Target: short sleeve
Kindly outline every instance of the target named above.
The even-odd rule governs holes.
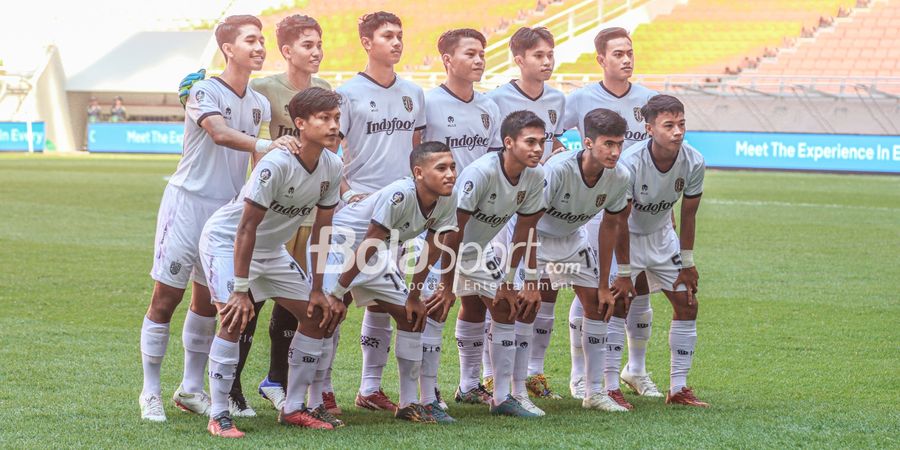
[[[529,185],[524,202],[518,209],[516,213],[523,215],[532,215],[546,209],[546,203],[544,197],[544,171],[538,166]]]
[[[627,205],[628,198],[627,193],[629,190],[629,184],[630,176],[628,170],[624,171],[626,176],[620,181],[624,181],[616,185],[616,189],[607,200],[608,202],[605,210],[611,214],[615,214],[622,211]]]
[[[567,102],[565,96],[560,93],[561,104],[560,113],[563,116],[557,120],[556,127],[553,134],[557,137],[561,136],[568,128],[565,123],[567,114],[566,109]]]
[[[444,230],[448,228],[454,228],[457,226],[456,213],[456,208],[453,206],[457,204],[456,193],[454,192],[451,196],[450,200],[446,204],[447,206],[442,209],[440,216],[436,217],[436,223],[428,230],[436,232]]]
[[[545,204],[550,204],[550,202],[558,192],[561,181],[561,177],[554,176],[556,167],[555,165],[548,167],[545,164],[544,171],[544,198]]]
[[[208,83],[196,83],[191,89],[190,94],[185,109],[187,116],[200,127],[205,118],[215,115],[223,115],[219,102],[218,95],[215,90],[211,89]]]
[[[684,198],[694,198],[700,196],[703,190],[703,185],[705,173],[705,162],[701,160],[692,165],[684,191]]]
[[[245,199],[267,209],[276,197],[278,188],[282,183],[283,176],[282,169],[269,158],[264,157],[258,163],[252,172],[248,181],[249,187],[245,195]]]
[[[352,116],[351,111],[352,107],[350,98],[346,94],[346,92],[338,90],[339,95],[340,93],[341,99],[339,109],[340,113],[339,130],[342,138],[345,138],[349,133],[351,125],[351,118]]]
[[[419,131],[425,128],[427,124],[425,101],[425,97],[424,92],[421,88],[417,88],[417,106],[418,106],[415,119],[415,123],[414,130]]]
[[[332,169],[332,173],[329,182],[329,186],[321,197],[317,205],[319,207],[329,209],[338,205],[340,198],[340,191],[341,169],[340,165],[335,164],[335,168]]]
[[[502,149],[504,146],[500,134],[500,129],[502,122],[499,109],[492,101],[488,109],[488,113],[490,117],[491,125],[489,132],[490,142],[488,148],[491,149]]]
[[[562,114],[562,120],[559,121],[560,127],[563,131],[574,128],[580,128],[578,122],[578,112],[576,107],[577,103],[577,96],[580,91],[576,90],[569,94],[564,100],[565,107]]]
[[[469,165],[468,170],[463,170],[457,182],[457,208],[469,213],[474,213],[478,208],[480,201],[489,187],[490,182],[487,175],[477,168]]]
[[[410,200],[407,193],[399,189],[395,191],[380,191],[379,196],[375,203],[375,207],[371,221],[380,225],[385,229],[390,230],[398,228],[400,224],[397,223],[403,215],[403,210],[406,206],[406,201]]]
[[[259,101],[262,112],[261,117],[261,121],[266,123],[271,122],[272,118],[272,111],[271,104],[267,98],[260,94],[256,94]]]

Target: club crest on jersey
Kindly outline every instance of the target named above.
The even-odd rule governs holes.
[[[178,262],[172,262],[170,265],[169,270],[172,275],[176,275],[180,272],[182,268],[182,264]]]
[[[677,192],[681,193],[679,192],[683,191],[685,182],[684,178],[680,177],[675,181],[674,189]]]
[[[526,191],[519,191],[517,192],[516,201],[516,205],[520,205],[524,202],[526,194]]]
[[[271,171],[268,169],[264,169],[260,172],[259,177],[259,179],[261,183],[265,184],[271,177]]]
[[[409,112],[413,112],[413,102],[410,96],[403,96],[402,99],[403,105],[405,109]]]
[[[489,114],[485,113],[482,113],[481,116],[482,123],[485,129],[489,129],[490,125],[490,118]]]
[[[396,192],[392,195],[391,199],[391,203],[395,205],[396,205],[402,202],[405,198],[403,193],[401,192]]]
[[[595,204],[598,208],[605,203],[607,197],[606,194],[599,194],[596,198]]]
[[[466,193],[467,194],[472,192],[474,188],[474,183],[471,181],[466,181],[466,183],[464,185],[464,193]]]
[[[261,120],[261,110],[257,108],[253,108],[252,112],[253,122],[254,120],[254,125],[259,125]]]
[[[425,222],[424,227],[427,231],[429,229],[435,224],[436,220],[435,218],[430,218]]]
[[[551,123],[551,124],[555,125],[557,121],[557,114],[556,110],[551,109],[549,110],[548,111],[549,119]]]
[[[195,95],[195,98],[198,103],[199,102],[203,100],[205,96],[205,91],[199,89]]]
[[[330,182],[328,181],[322,181],[320,185],[320,197],[323,196],[330,186]]]
[[[633,110],[633,114],[635,119],[639,122],[643,122],[644,120],[643,113],[642,115],[641,107],[634,107]]]

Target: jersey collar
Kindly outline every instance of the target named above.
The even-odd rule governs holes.
[[[448,94],[461,102],[466,104],[471,103],[474,99],[476,94],[473,90],[473,94],[472,96],[469,100],[465,100],[461,98],[458,96],[442,83],[442,84],[438,85]]]
[[[652,139],[649,139],[647,146],[647,150],[650,156],[652,162],[657,171],[661,173],[661,174],[665,174],[669,172],[675,165],[677,161],[679,156],[683,152],[679,149],[673,161],[671,166],[666,170],[662,170],[656,160],[653,154],[652,149]]]
[[[592,185],[588,183],[583,170],[581,163],[584,150],[578,152],[576,157],[577,165],[581,179],[583,183],[587,188],[591,189],[595,187],[599,182],[605,172],[605,168],[601,170],[600,175],[595,183]]]
[[[388,89],[392,87],[396,82],[398,77],[395,73],[392,81],[387,86],[383,85],[382,85],[377,81],[368,75],[363,72],[358,72],[358,76],[359,75],[368,80],[374,84],[384,89]]]
[[[511,80],[509,83],[524,97],[532,101],[536,101],[540,99],[543,95],[545,91],[543,87],[541,93],[536,97],[532,97],[530,96],[521,89],[521,88],[514,82],[518,80]]]
[[[610,95],[618,99],[621,99],[625,97],[629,94],[632,87],[632,83],[630,81],[628,84],[628,88],[621,96],[617,95],[611,91],[604,85],[603,81],[599,82],[600,87]]]

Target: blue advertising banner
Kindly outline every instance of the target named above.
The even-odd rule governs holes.
[[[900,174],[900,136],[816,134],[733,132],[689,131],[685,141],[702,153],[708,167],[762,169],[891,173]],[[568,130],[560,140],[570,149],[581,149],[582,143],[576,130]]]
[[[87,138],[89,152],[106,153],[148,153],[181,154],[184,129],[183,122],[159,123],[127,123],[92,123],[88,125]]]
[[[27,122],[0,122],[0,151],[29,151],[28,138],[28,126]],[[31,132],[32,136],[33,150],[37,152],[43,151],[45,146],[45,126],[44,122],[32,122]]]

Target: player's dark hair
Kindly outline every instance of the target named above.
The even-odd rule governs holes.
[[[415,166],[419,166],[423,164],[426,158],[433,154],[451,152],[451,149],[444,143],[436,141],[427,141],[415,146],[410,154],[410,169],[412,170]]]
[[[606,28],[598,32],[594,39],[594,43],[595,49],[598,55],[605,55],[607,48],[607,44],[612,40],[622,38],[627,38],[631,43],[631,37],[626,29],[619,27],[612,27],[610,28]]]
[[[289,46],[293,45],[306,30],[315,30],[321,38],[323,34],[322,28],[314,18],[306,15],[295,14],[286,17],[276,24],[276,40],[279,50],[285,45]]]
[[[290,101],[288,107],[288,111],[292,121],[298,118],[306,119],[320,112],[332,110],[339,107],[341,100],[340,95],[330,90],[317,87],[310,87],[294,95]]]
[[[471,38],[478,40],[484,48],[488,45],[485,36],[480,32],[474,29],[468,28],[462,28],[460,29],[453,29],[443,33],[438,40],[437,47],[440,55],[451,54],[455,51],[462,39]]]
[[[551,47],[555,46],[553,35],[546,27],[536,27],[532,28],[526,27],[521,27],[512,36],[509,43],[510,49],[513,55],[519,56],[523,56],[527,50],[531,49],[538,45],[542,40],[548,43]]]
[[[584,127],[585,137],[595,141],[598,136],[620,137],[625,135],[627,130],[627,122],[621,115],[611,110],[604,108],[597,108],[587,113],[584,118]]]
[[[653,123],[659,114],[666,112],[673,114],[685,114],[684,106],[680,100],[673,96],[662,94],[651,97],[650,99],[641,109],[641,113],[648,124]]]
[[[377,11],[379,12],[369,13],[364,15],[359,19],[358,28],[359,37],[373,38],[375,31],[384,25],[390,23],[402,28],[402,23],[399,17],[392,13],[383,11]]]
[[[521,110],[510,113],[503,121],[501,127],[501,137],[504,141],[508,136],[514,140],[518,138],[524,128],[539,128],[546,131],[546,125],[544,121],[533,112],[525,110]]]
[[[233,44],[236,40],[240,33],[240,28],[245,25],[253,25],[262,30],[262,23],[257,17],[250,15],[233,15],[227,17],[221,22],[217,26],[214,33],[218,47],[224,52],[222,48],[225,43]]]

